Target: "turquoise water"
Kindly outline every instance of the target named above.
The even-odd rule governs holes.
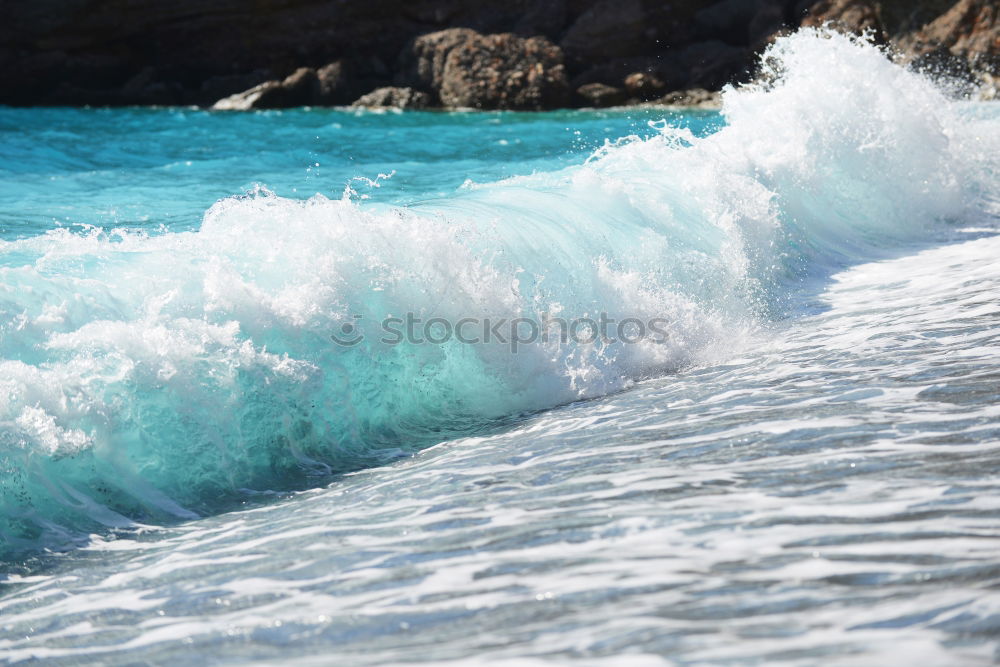
[[[104,229],[127,228],[180,231],[198,229],[205,211],[217,200],[264,186],[279,196],[303,200],[317,193],[339,199],[349,185],[362,195],[387,204],[408,204],[452,194],[467,180],[485,182],[578,164],[609,139],[656,134],[647,123],[668,117],[702,135],[721,124],[717,112],[666,114],[662,111],[553,112],[541,114],[481,113],[370,113],[320,109],[273,111],[250,114],[215,113],[190,109],[134,109],[5,109],[0,112],[0,137],[4,155],[0,201],[0,234],[4,240],[36,235],[57,226],[94,225]],[[374,188],[360,179],[376,179],[379,174],[394,174]]]
[[[12,427],[13,449],[4,456],[14,475],[4,482],[4,547],[31,550],[65,540],[64,526],[82,533],[139,519],[166,521],[230,507],[256,491],[310,487],[325,478],[437,442],[450,428],[459,434],[492,426],[496,420],[552,403],[532,397],[486,398],[467,411],[468,392],[503,390],[503,381],[486,373],[480,383],[454,384],[448,374],[480,372],[475,354],[460,356],[438,377],[421,369],[442,357],[439,347],[341,350],[330,339],[353,308],[378,323],[384,317],[377,281],[399,279],[385,274],[404,270],[420,293],[448,276],[411,255],[427,242],[457,246],[465,261],[477,261],[451,231],[423,224],[417,215],[472,215],[493,195],[476,192],[477,184],[552,172],[584,161],[610,137],[652,137],[664,111],[527,114],[377,114],[323,109],[230,115],[191,110],[7,110],[3,111],[4,153],[13,156],[2,191],[5,291],[2,347],[12,393],[8,416],[15,424],[38,406],[55,399],[67,423],[50,432],[47,408],[40,408],[38,427]],[[101,513],[69,501],[48,483],[54,478],[100,492]],[[718,113],[669,114],[675,125],[705,134],[722,125]],[[36,397],[40,374],[68,372],[47,398]],[[412,368],[382,385],[384,357]],[[421,296],[411,306],[427,319],[440,306]],[[476,304],[455,317],[496,313],[498,303]],[[411,401],[412,384],[422,382],[429,396]],[[49,449],[42,462],[22,438]],[[375,233],[345,243],[342,237],[367,228]],[[356,301],[333,292],[361,288]],[[489,215],[526,216],[513,207]],[[205,465],[188,469],[189,456]],[[111,459],[100,452],[106,438]],[[412,234],[396,243],[391,234]],[[470,223],[462,233],[480,234]]]
[[[999,408],[1000,112],[993,105],[950,101],[930,83],[844,37],[804,32],[776,44],[772,84],[727,92],[722,113],[640,109],[529,114],[377,113],[316,109],[242,114],[179,109],[0,109],[0,656],[6,660],[133,662],[476,662],[621,664],[878,662],[967,663],[994,660],[1000,616]],[[523,336],[556,318],[586,325],[566,339]],[[387,318],[419,319],[415,335],[387,336]],[[603,316],[615,324],[600,336],[588,328]],[[490,342],[480,324],[501,322]],[[462,319],[477,341],[458,338]]]

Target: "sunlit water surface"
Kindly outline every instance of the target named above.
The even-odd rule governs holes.
[[[418,662],[682,664],[977,664],[1000,659],[1000,241],[997,232],[1000,114],[993,106],[948,103],[932,86],[846,39],[803,34],[779,44],[784,78],[771,90],[731,94],[723,114],[645,110],[527,114],[376,114],[326,110],[231,114],[183,110],[0,110],[0,520],[5,558],[0,585],[0,659],[111,663],[244,662],[379,665]],[[346,316],[414,312],[445,316],[553,312],[665,315],[672,323],[670,345],[533,347],[512,355],[501,346],[335,346],[328,339]]]

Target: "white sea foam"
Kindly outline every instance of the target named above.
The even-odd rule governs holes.
[[[447,198],[405,208],[388,208],[316,196],[306,201],[284,199],[263,191],[218,201],[195,233],[54,232],[0,244],[0,468],[0,522],[12,548],[53,532],[134,518],[190,517],[246,490],[295,485],[302,477],[369,464],[509,415],[618,391],[640,379],[719,359],[755,342],[773,318],[787,314],[803,283],[929,237],[950,220],[982,221],[996,203],[997,120],[964,112],[926,80],[891,63],[875,47],[840,35],[804,31],[775,43],[765,58],[768,81],[724,93],[725,129],[703,139],[665,125],[654,139],[615,141],[579,167],[460,190]],[[508,344],[387,345],[379,342],[381,320],[411,312],[422,318],[596,317],[668,320],[667,343],[530,345],[512,355]],[[337,346],[329,337],[351,322],[366,339],[354,347]]]

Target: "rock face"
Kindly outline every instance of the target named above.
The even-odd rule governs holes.
[[[406,87],[381,87],[365,95],[363,95],[350,106],[375,109],[425,109],[429,107],[431,98],[428,94]]]
[[[964,94],[977,91],[982,99],[1000,99],[1000,6],[989,0],[961,0],[948,11],[913,34],[899,41],[910,59],[910,66],[939,78],[943,76],[955,93]]]
[[[521,38],[509,33],[493,35],[475,35],[451,49],[445,59],[438,93],[443,106],[457,108],[535,110],[567,106],[569,101],[569,88],[561,51],[547,40],[541,37]]]
[[[866,0],[821,0],[807,7],[806,15],[800,24],[805,27],[820,27],[826,25],[845,32],[861,35],[867,33],[871,35],[876,42],[885,43],[886,35],[877,11],[874,5]]]
[[[624,84],[626,90],[631,97],[644,101],[652,100],[662,95],[666,89],[666,84],[655,73],[647,72],[634,72],[625,77]]]
[[[302,67],[281,81],[268,81],[243,92],[221,99],[211,107],[216,110],[278,109],[309,105],[317,99],[320,83],[316,71],[310,68]]]
[[[219,100],[212,105],[212,109],[221,110],[281,109],[302,106],[330,106],[346,104],[354,97],[354,86],[347,76],[345,64],[340,60],[315,70],[307,67],[299,68],[285,79],[266,81],[239,93],[231,95]]]
[[[569,103],[569,88],[561,50],[543,37],[522,38],[510,33],[482,35],[470,29],[457,28],[432,33],[417,37],[401,57],[405,74],[401,80],[430,91],[444,107],[458,108],[535,110],[565,106]]]
[[[395,86],[428,94],[431,104],[483,108],[537,109],[574,104],[602,104],[615,96],[605,89],[581,87],[596,83],[619,90],[635,101],[656,99],[664,90],[711,89],[751,77],[756,56],[774,35],[799,27],[829,24],[855,34],[866,30],[910,57],[967,64],[979,81],[997,76],[997,0],[449,0],[212,0],[0,0],[0,104],[31,105],[193,104],[232,109],[275,108],[302,105],[345,105],[374,90]]]
[[[318,82],[316,90],[316,98],[311,104],[324,105],[340,105],[349,103],[357,94],[356,86],[350,78],[349,67],[343,60],[339,60],[318,69],[316,73]]]
[[[581,106],[597,108],[602,108],[621,105],[627,101],[628,97],[627,93],[621,89],[601,83],[589,83],[581,86],[575,91]]]
[[[970,64],[995,76],[1000,75],[1000,5],[990,0],[961,0],[947,12],[918,31],[911,50],[919,55],[945,49],[954,56],[967,60]]]
[[[675,107],[713,109],[717,108],[721,106],[721,97],[720,93],[699,88],[671,92],[658,100],[658,104]]]
[[[444,79],[445,63],[448,56],[454,48],[471,41],[479,36],[475,31],[465,28],[453,28],[419,36],[413,42],[401,55],[400,59],[404,72],[404,80],[412,81],[415,86],[434,91],[440,91]]]

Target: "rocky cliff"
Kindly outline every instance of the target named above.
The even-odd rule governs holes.
[[[192,104],[234,109],[361,103],[395,106],[537,109],[570,106],[596,106],[657,100],[683,89],[717,89],[725,83],[751,77],[755,54],[782,29],[832,23],[845,30],[867,30],[877,40],[893,46],[921,66],[945,67],[976,81],[992,81],[1000,68],[1000,25],[996,0],[882,0],[673,0],[198,0],[0,0],[0,104],[55,105]]]

